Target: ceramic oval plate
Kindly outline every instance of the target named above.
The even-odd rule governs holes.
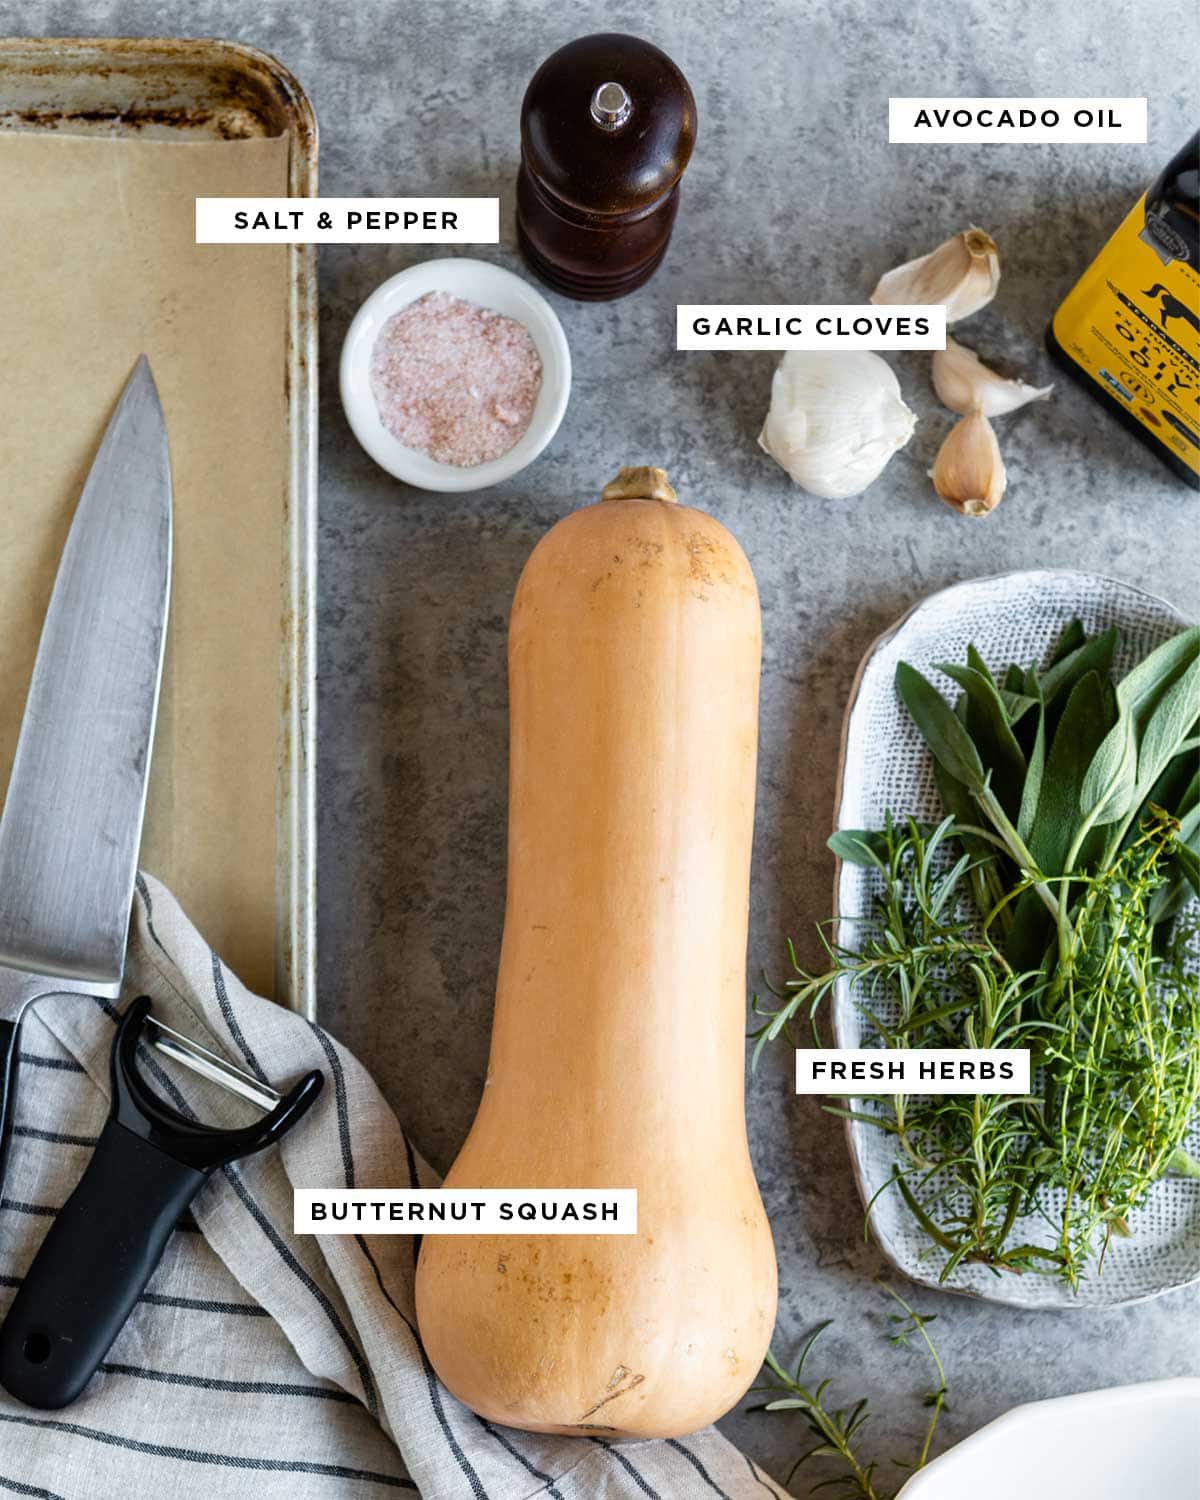
[[[1074,572],[1031,571],[969,581],[942,591],[920,603],[870,648],[856,675],[844,724],[836,823],[838,828],[880,828],[888,809],[936,823],[943,815],[924,741],[897,698],[893,681],[898,661],[907,661],[931,678],[950,699],[958,694],[954,684],[935,670],[936,661],[962,661],[972,642],[990,667],[1044,660],[1067,623],[1078,616],[1090,635],[1115,624],[1121,632],[1115,670],[1120,675],[1187,623],[1171,605],[1130,585],[1103,576]],[[847,1120],[847,1136],[857,1183],[877,1242],[894,1266],[917,1283],[1017,1306],[1048,1308],[1113,1306],[1143,1300],[1200,1279],[1200,1182],[1173,1178],[1161,1180],[1132,1219],[1132,1236],[1109,1241],[1102,1275],[1084,1281],[1076,1294],[1051,1274],[998,1275],[980,1264],[961,1264],[944,1283],[938,1280],[942,1257],[914,1221],[897,1192],[886,1187],[899,1156],[891,1135],[867,1122]],[[837,869],[835,910],[853,923],[869,918],[876,889],[872,872],[844,862]],[[833,998],[834,1033],[840,1047],[867,1046],[874,1039],[844,983]],[[1030,1219],[1025,1237],[1042,1239],[1045,1221]],[[858,1098],[849,1102],[857,1112],[879,1111],[878,1103]],[[1200,1120],[1190,1149],[1200,1151]]]

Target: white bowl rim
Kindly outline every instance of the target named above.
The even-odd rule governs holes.
[[[971,1463],[1001,1432],[1028,1423],[1035,1413],[1037,1421],[1050,1420],[1066,1406],[1085,1407],[1106,1408],[1128,1408],[1176,1398],[1191,1399],[1200,1407],[1200,1376],[1178,1376],[1107,1387],[1019,1404],[991,1420],[932,1460],[904,1484],[896,1500],[920,1500],[927,1486],[936,1494],[936,1486],[955,1476],[960,1468]]]
[[[572,380],[570,349],[559,317],[548,301],[529,281],[504,267],[468,256],[447,256],[419,261],[383,281],[362,302],[344,337],[339,364],[339,388],[344,411],[355,437],[371,458],[394,477],[417,488],[443,492],[463,492],[487,488],[514,476],[541,454],[557,432],[568,403]],[[528,428],[513,447],[498,458],[470,468],[444,464],[404,446],[383,428],[369,384],[369,358],[380,326],[403,307],[432,290],[444,290],[490,308],[489,297],[522,307],[525,318],[503,308],[496,309],[525,323],[543,364],[543,384]]]

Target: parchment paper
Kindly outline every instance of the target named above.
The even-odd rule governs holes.
[[[170,885],[193,920],[251,989],[270,994],[274,986],[276,791],[283,690],[280,678],[287,464],[285,395],[288,274],[286,246],[195,246],[193,199],[198,195],[287,195],[287,138],[202,143],[0,133],[0,788],[6,788],[45,608],[83,479],[120,389],[141,351],[150,357],[167,419],[174,481],[175,552],[168,648],[140,864]]]

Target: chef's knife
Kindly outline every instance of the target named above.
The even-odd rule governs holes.
[[[41,996],[66,992],[112,998],[120,991],[166,637],[172,532],[170,467],[164,419],[149,364],[143,355],[124,388],[88,474],[66,542],[43,627],[0,826],[0,1190],[3,1186],[13,1116],[21,1017],[26,1006]]]

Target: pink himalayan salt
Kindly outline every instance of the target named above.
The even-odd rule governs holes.
[[[528,429],[542,380],[542,363],[528,330],[520,322],[441,290],[426,294],[390,318],[381,328],[371,355],[371,387],[384,427],[401,443],[442,463],[463,467],[475,466],[505,455]]]

